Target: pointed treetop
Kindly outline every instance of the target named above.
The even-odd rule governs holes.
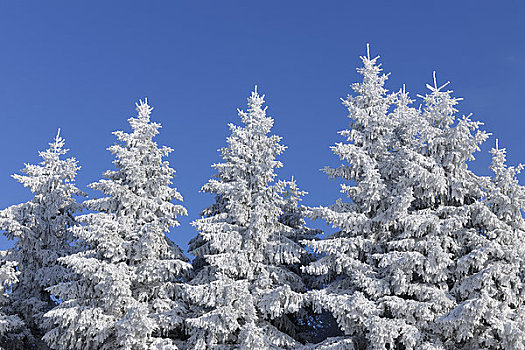
[[[58,160],[60,156],[66,154],[69,150],[63,148],[65,144],[65,140],[60,135],[61,130],[59,127],[57,134],[53,140],[53,142],[48,143],[49,148],[43,151],[38,152],[39,156],[45,161],[54,161]]]
[[[50,147],[50,151],[55,154],[64,154],[68,151],[64,152],[62,149],[65,143],[65,141],[60,135],[61,129],[59,128],[56,136],[55,137],[54,142],[50,143],[49,142]]]
[[[238,114],[241,119],[243,124],[247,126],[249,130],[260,132],[264,134],[268,133],[273,125],[273,118],[266,115],[267,107],[262,105],[266,102],[264,101],[265,95],[259,95],[257,85],[251,93],[247,100],[248,109],[245,111],[241,109],[237,109]],[[234,127],[233,124],[230,124],[230,128]]]
[[[366,56],[360,56],[360,57],[363,61],[367,61],[373,63],[371,64],[375,64],[375,63],[380,57],[379,55],[373,58],[371,58],[370,53],[370,45],[368,42],[366,45]]]
[[[257,86],[256,84],[253,92],[252,92],[250,97],[248,99],[248,104],[249,108],[248,111],[254,111],[261,108],[265,101],[265,99],[264,101],[265,95],[259,95],[257,90]],[[265,107],[263,111],[265,111],[267,107]]]
[[[499,141],[497,138],[495,141],[495,148],[493,148],[489,151],[492,156],[492,163],[489,167],[494,173],[499,174],[497,173],[502,173],[503,169],[507,168],[506,161],[507,163],[506,154],[506,148],[499,148]]]
[[[145,119],[149,120],[150,115],[153,108],[148,105],[148,101],[146,97],[144,100],[145,101],[139,100],[139,103],[136,103],[136,109],[139,114],[139,118],[141,119]]]
[[[495,142],[495,147],[490,150],[491,155],[492,153],[492,162],[489,168],[495,173],[496,177],[499,177],[499,181],[501,181],[502,177],[507,177],[507,181],[511,181],[517,183],[519,182],[515,177],[525,168],[525,164],[519,164],[515,166],[506,166],[507,161],[506,148],[499,148],[499,141],[497,138]]]
[[[427,88],[431,90],[433,92],[438,92],[449,84],[450,84],[450,81],[447,81],[446,83],[439,87],[438,86],[437,84],[436,71],[433,71],[433,79],[434,87],[433,87],[428,84],[427,83]],[[452,92],[451,90],[450,92]]]
[[[499,148],[499,139],[496,138],[495,143],[495,148],[490,149],[490,153],[494,156],[492,157],[497,157],[498,155],[504,159],[504,164],[506,161],[506,148]]]
[[[398,107],[408,107],[411,103],[415,102],[414,101],[410,99],[409,94],[406,90],[406,86],[404,83],[402,87],[396,95],[395,102]]]

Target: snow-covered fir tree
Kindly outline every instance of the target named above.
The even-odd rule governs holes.
[[[311,210],[311,218],[321,218],[341,230],[324,240],[310,243],[313,248],[325,256],[308,267],[307,272],[325,277],[327,289],[310,292],[312,302],[320,309],[327,309],[333,313],[346,336],[329,340],[322,346],[345,349],[423,349],[462,348],[461,343],[449,342],[443,332],[443,325],[447,315],[459,305],[453,289],[458,267],[456,263],[466,252],[466,233],[474,233],[473,213],[485,204],[484,178],[478,177],[468,169],[467,162],[474,159],[473,155],[488,135],[479,129],[480,123],[471,121],[468,117],[457,119],[455,106],[460,99],[451,97],[451,92],[442,87],[428,85],[431,92],[424,97],[425,106],[422,112],[409,106],[411,102],[404,90],[390,95],[383,86],[387,76],[380,74],[380,66],[368,56],[362,58],[364,67],[357,70],[363,75],[363,82],[352,85],[357,96],[350,96],[344,102],[348,109],[352,128],[341,132],[348,142],[338,144],[332,149],[345,163],[340,168],[326,170],[330,177],[343,179],[341,190],[352,202],[339,201],[331,207],[318,207]]]
[[[438,88],[434,78],[434,86],[428,86],[431,92],[423,97],[425,105],[423,115],[434,127],[424,136],[427,146],[423,153],[434,159],[443,169],[446,181],[437,212],[439,217],[446,225],[440,228],[441,232],[448,232],[455,247],[451,256],[454,262],[447,283],[455,307],[437,320],[434,327],[446,348],[458,349],[469,348],[500,349],[523,349],[523,333],[524,325],[520,311],[523,307],[523,220],[521,213],[523,206],[523,190],[515,178],[521,167],[507,168],[505,164],[505,150],[493,149],[493,161],[491,168],[495,174],[492,180],[474,175],[467,167],[467,161],[474,159],[473,153],[479,150],[479,146],[487,137],[486,133],[479,131],[480,122],[472,122],[468,116],[455,121],[455,106],[459,100],[451,97],[451,91],[444,90],[446,84]]]
[[[82,194],[74,183],[79,166],[74,158],[60,159],[69,151],[64,148],[65,140],[58,134],[47,150],[39,153],[42,160],[38,165],[27,164],[23,170],[24,175],[12,175],[15,179],[31,190],[34,196],[30,201],[9,207],[0,212],[0,229],[4,230],[7,237],[16,240],[13,248],[9,250],[8,258],[15,261],[19,272],[17,283],[12,285],[12,293],[9,298],[11,306],[29,328],[34,339],[27,339],[28,342],[39,343],[44,330],[42,326],[44,321],[43,314],[52,308],[55,304],[47,288],[70,278],[70,272],[56,260],[72,252],[72,237],[69,229],[76,224],[72,214],[81,208],[74,198]]]
[[[202,191],[215,194],[215,203],[203,211],[203,217],[195,221],[194,225],[199,233],[190,243],[190,251],[195,257],[195,276],[186,287],[186,296],[193,304],[193,317],[186,320],[190,336],[187,345],[191,349],[291,349],[300,346],[301,327],[307,328],[302,312],[303,297],[306,287],[297,265],[307,258],[307,252],[296,241],[302,238],[312,238],[316,231],[305,228],[302,221],[298,201],[301,193],[293,182],[275,181],[275,169],[281,167],[282,163],[276,159],[285,149],[278,136],[269,134],[273,125],[273,119],[266,115],[266,110],[263,106],[264,98],[255,90],[248,99],[248,112],[238,111],[243,126],[229,125],[231,133],[227,140],[228,146],[221,150],[222,162],[212,165],[218,173],[203,186]]]
[[[518,183],[516,177],[523,168],[521,164],[516,167],[507,167],[505,149],[500,149],[496,140],[496,148],[491,150],[493,157],[490,167],[494,174],[490,182],[485,184],[486,198],[473,207],[469,215],[470,222],[461,233],[460,237],[463,243],[463,256],[458,259],[454,277],[454,285],[451,291],[457,302],[457,306],[446,315],[440,319],[438,325],[443,334],[444,341],[448,348],[483,349],[525,349],[525,287],[524,283],[525,251],[525,223],[522,216],[522,211],[525,207],[525,188]]]
[[[131,350],[154,349],[176,349],[181,330],[184,305],[173,296],[180,279],[191,267],[179,248],[165,236],[169,228],[180,225],[176,218],[187,213],[183,206],[171,201],[182,201],[182,197],[172,185],[174,171],[164,159],[173,150],[166,146],[160,147],[153,140],[162,125],[150,121],[151,107],[142,100],[137,106],[138,116],[128,119],[133,132],[129,133],[119,131],[113,132],[121,143],[108,148],[117,157],[114,162],[116,169],[104,173],[105,178],[90,185],[92,189],[101,191],[106,197],[87,200],[84,207],[94,212],[77,217],[83,225],[74,229],[74,234],[78,240],[84,243],[86,250],[59,260],[78,274],[78,278],[67,283],[59,284],[51,289],[63,302],[46,314],[54,328],[43,337],[53,349],[81,350],[127,349]]]
[[[386,325],[376,300],[387,294],[388,283],[384,280],[374,255],[384,253],[386,244],[392,234],[389,229],[398,216],[404,212],[412,194],[404,188],[391,187],[392,172],[397,170],[390,165],[396,160],[393,140],[396,135],[396,120],[389,112],[396,96],[389,93],[383,86],[388,76],[382,74],[376,58],[372,59],[368,56],[361,58],[365,67],[357,69],[364,81],[351,85],[357,96],[350,96],[343,102],[349,111],[352,129],[339,132],[349,142],[336,144],[332,149],[346,163],[335,169],[325,168],[331,178],[340,178],[347,182],[341,185],[341,189],[353,202],[347,203],[339,200],[333,206],[314,208],[311,212],[311,218],[321,218],[341,230],[323,240],[309,243],[313,249],[325,256],[305,269],[310,273],[324,277],[327,287],[310,293],[312,303],[320,311],[324,309],[331,311],[346,337],[330,340],[321,345],[331,348],[381,348],[381,339],[375,340],[376,334],[386,332],[402,334],[394,325]],[[349,181],[355,181],[355,185],[349,185]],[[394,190],[399,195],[392,201],[395,195]],[[398,326],[402,324],[393,320]]]

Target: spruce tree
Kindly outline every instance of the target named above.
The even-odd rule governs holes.
[[[187,213],[183,206],[171,201],[182,201],[182,196],[171,185],[174,171],[164,159],[173,150],[166,146],[160,147],[152,140],[162,125],[150,121],[151,107],[144,101],[137,104],[138,116],[128,119],[133,131],[129,133],[118,131],[114,132],[119,142],[108,149],[117,157],[114,162],[116,169],[104,173],[105,178],[90,185],[92,189],[101,191],[106,197],[87,200],[84,207],[94,212],[77,217],[83,225],[74,229],[74,236],[86,246],[85,251],[59,259],[80,276],[71,282],[59,284],[51,289],[53,293],[62,299],[62,303],[46,314],[54,328],[43,337],[53,349],[98,349],[177,349],[176,341],[180,335],[184,305],[173,296],[180,279],[191,267],[179,248],[165,236],[169,228],[180,225],[176,218]]]
[[[344,338],[328,340],[325,345],[334,348],[359,348],[373,342],[374,332],[381,327],[386,331],[390,328],[372,324],[372,320],[378,323],[382,321],[380,309],[375,300],[385,294],[387,286],[383,280],[374,257],[384,251],[384,242],[389,240],[388,229],[396,218],[389,214],[396,215],[395,211],[403,212],[406,206],[406,200],[396,200],[394,209],[390,202],[396,188],[390,185],[391,176],[388,172],[396,170],[389,165],[396,159],[391,156],[395,122],[388,113],[396,97],[383,87],[388,76],[381,73],[381,69],[377,62],[378,57],[372,59],[368,56],[361,57],[364,67],[357,70],[363,77],[363,82],[351,85],[357,96],[350,96],[342,102],[348,108],[352,129],[339,132],[347,139],[348,143],[338,143],[331,149],[345,163],[336,169],[324,168],[331,178],[340,178],[347,183],[341,184],[341,191],[350,198],[351,202],[338,201],[330,207],[320,207],[311,209],[310,216],[314,219],[321,218],[341,230],[323,240],[310,242],[311,247],[323,257],[306,268],[309,273],[322,276],[327,285],[324,289],[310,292],[310,299],[317,311],[328,310],[333,314],[345,336]],[[354,181],[356,185],[351,185],[349,181]]]
[[[28,343],[39,343],[43,332],[43,314],[56,305],[47,288],[70,278],[71,273],[56,260],[72,252],[72,237],[69,229],[76,225],[73,213],[80,209],[80,205],[76,202],[75,197],[83,194],[73,185],[79,166],[74,158],[60,159],[69,151],[63,147],[65,143],[59,132],[54,141],[50,144],[50,148],[38,154],[43,160],[37,165],[26,164],[23,171],[26,175],[12,175],[15,179],[30,189],[34,196],[30,201],[9,207],[0,212],[0,229],[4,230],[7,237],[16,240],[13,248],[9,250],[8,258],[15,262],[19,273],[17,283],[12,285],[12,294],[9,299],[13,309],[23,320],[31,332],[33,339],[28,339]]]
[[[238,111],[243,126],[229,125],[231,133],[227,140],[228,146],[221,150],[222,162],[212,165],[218,173],[203,186],[202,191],[215,194],[215,203],[203,210],[203,217],[195,221],[194,225],[199,233],[190,243],[190,251],[195,257],[195,276],[185,288],[187,297],[193,304],[193,316],[186,321],[190,336],[187,347],[191,349],[228,348],[253,349],[290,349],[298,347],[302,322],[303,294],[307,289],[297,267],[308,254],[297,242],[299,238],[310,237],[317,232],[306,229],[301,220],[297,203],[300,192],[293,183],[275,180],[275,170],[283,165],[277,158],[285,149],[278,136],[269,134],[273,125],[273,119],[267,116],[263,97],[255,90],[248,99],[248,112]]]
[[[519,184],[516,177],[524,167],[520,164],[516,167],[507,167],[506,162],[506,150],[499,148],[496,140],[496,147],[490,151],[493,156],[490,168],[494,174],[492,178],[484,184],[486,194],[484,200],[473,207],[469,214],[470,224],[460,233],[463,244],[463,255],[457,261],[451,293],[455,298],[457,303],[456,307],[440,319],[438,325],[445,342],[449,348],[518,349],[525,349],[525,278],[524,273],[525,257],[525,223],[522,216],[522,211],[525,207],[525,188]]]
[[[455,307],[456,302],[449,292],[454,280],[455,259],[461,256],[463,244],[459,235],[469,226],[469,214],[483,199],[483,180],[468,169],[467,163],[488,135],[479,130],[480,123],[472,122],[467,116],[457,121],[455,105],[460,101],[435,84],[429,87],[432,92],[425,97],[425,108],[422,112],[410,107],[411,101],[404,89],[395,94],[389,94],[383,86],[387,76],[382,74],[376,58],[372,59],[362,56],[364,67],[357,70],[363,75],[363,82],[352,85],[357,96],[349,96],[344,102],[352,119],[351,128],[340,133],[347,138],[347,143],[340,143],[333,147],[334,153],[347,163],[335,169],[325,169],[331,178],[342,178],[341,190],[352,200],[348,203],[340,200],[332,206],[313,208],[310,214],[312,218],[321,218],[341,230],[323,240],[311,243],[312,248],[325,256],[305,269],[310,273],[323,276],[328,284],[324,290],[310,292],[312,303],[320,310],[324,309],[332,312],[345,336],[339,339],[327,340],[326,345],[332,348],[381,349],[440,349],[445,346],[436,321]]]

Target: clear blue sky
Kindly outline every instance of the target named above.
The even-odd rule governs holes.
[[[154,109],[152,119],[164,125],[157,141],[175,149],[169,160],[177,172],[174,183],[184,197],[189,216],[181,220],[182,226],[172,230],[171,238],[184,249],[195,231],[189,224],[213,198],[197,192],[213,173],[210,164],[219,161],[217,149],[223,146],[228,133],[227,122],[239,123],[235,108],[244,108],[247,97],[255,84],[266,94],[269,114],[275,118],[275,131],[289,148],[281,159],[285,166],[279,173],[282,178],[295,176],[300,187],[310,192],[304,203],[308,205],[328,205],[339,197],[338,185],[317,169],[339,163],[328,147],[341,139],[336,132],[347,127],[346,112],[338,100],[350,92],[349,84],[359,79],[355,69],[368,41],[373,55],[380,55],[385,71],[392,73],[387,85],[390,90],[398,90],[404,82],[413,96],[425,92],[425,83],[430,82],[433,70],[438,71],[438,82],[451,81],[450,87],[464,100],[460,111],[486,123],[484,128],[500,139],[500,144],[508,148],[510,163],[525,162],[525,114],[523,107],[525,92],[525,3],[520,1],[157,1],[29,1],[0,0],[0,209],[32,198],[30,192],[10,177],[28,163],[39,162],[38,151],[45,149],[60,126],[71,155],[77,158],[82,166],[77,182],[80,189],[100,178],[103,171],[112,167],[113,156],[105,149],[116,140],[111,132],[118,129],[129,130],[127,119],[134,114],[134,102],[147,96]],[[495,140],[491,137],[473,166],[479,173],[488,174],[488,150]],[[11,245],[4,239],[0,239],[0,249]]]

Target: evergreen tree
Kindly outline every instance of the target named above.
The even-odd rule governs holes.
[[[264,98],[255,91],[248,99],[248,112],[239,111],[243,126],[229,125],[232,134],[227,140],[228,146],[221,150],[223,162],[213,165],[217,173],[201,190],[215,195],[215,203],[203,211],[203,217],[193,222],[199,233],[190,243],[190,251],[195,257],[195,276],[186,287],[186,296],[193,304],[194,315],[187,320],[190,337],[187,344],[190,349],[228,348],[253,349],[291,349],[299,346],[300,330],[305,316],[301,313],[306,286],[297,267],[306,257],[307,253],[296,241],[301,238],[310,237],[317,232],[304,228],[297,203],[300,192],[292,182],[275,181],[275,170],[283,165],[275,158],[286,149],[280,143],[281,137],[269,134],[273,125],[273,119],[267,116],[263,106]]]
[[[516,176],[524,168],[521,164],[516,167],[507,167],[505,149],[499,149],[496,140],[496,147],[491,152],[493,156],[491,170],[495,173],[490,182],[485,183],[486,198],[469,213],[471,224],[462,233],[461,238],[464,243],[463,256],[458,259],[454,277],[454,283],[451,293],[456,298],[457,306],[446,315],[440,319],[438,325],[442,331],[444,340],[449,348],[518,349],[525,349],[525,287],[524,283],[525,227],[521,211],[525,206],[525,188],[519,185]]]
[[[70,228],[76,224],[72,214],[81,208],[74,198],[82,193],[75,187],[74,182],[79,167],[75,158],[60,159],[68,150],[63,148],[65,143],[58,133],[49,149],[39,153],[42,160],[38,165],[27,164],[23,170],[26,175],[13,175],[13,177],[34,193],[34,198],[27,202],[9,207],[0,212],[0,227],[10,239],[16,238],[15,246],[9,252],[9,259],[15,261],[19,272],[18,282],[12,285],[11,305],[13,309],[24,321],[35,338],[27,342],[39,343],[43,330],[43,314],[56,305],[47,288],[70,278],[71,273],[56,261],[72,252]]]
[[[352,129],[339,132],[349,143],[338,143],[332,149],[339,158],[348,163],[334,169],[324,168],[330,177],[356,182],[354,187],[347,183],[341,184],[341,191],[353,201],[348,203],[339,200],[330,207],[313,208],[310,214],[313,219],[321,218],[341,230],[323,240],[310,242],[313,249],[323,257],[306,268],[309,273],[322,276],[327,285],[324,289],[311,292],[310,297],[314,306],[318,311],[327,310],[333,314],[346,337],[326,341],[319,347],[340,348],[359,348],[361,344],[372,343],[374,334],[381,327],[386,331],[388,327],[372,324],[372,320],[378,323],[382,321],[380,309],[375,300],[384,295],[387,287],[383,280],[373,255],[384,252],[383,242],[388,240],[388,229],[396,218],[392,209],[403,211],[407,200],[390,201],[396,189],[389,183],[392,175],[387,173],[396,170],[390,167],[395,157],[391,156],[395,122],[388,114],[395,97],[383,87],[388,75],[381,75],[381,67],[376,63],[378,58],[371,59],[368,55],[361,58],[365,67],[357,70],[363,77],[363,82],[351,85],[357,96],[349,96],[343,103],[348,108]]]
[[[455,260],[461,256],[463,244],[460,236],[469,226],[469,213],[479,206],[483,198],[482,180],[469,170],[466,162],[473,159],[473,154],[488,135],[478,129],[480,123],[472,122],[467,116],[456,122],[454,107],[459,100],[450,96],[451,91],[443,91],[443,87],[429,86],[431,93],[425,97],[425,107],[422,113],[409,106],[411,101],[404,90],[390,95],[383,86],[387,75],[380,75],[380,66],[368,56],[362,58],[364,67],[357,70],[363,75],[363,82],[352,86],[357,96],[350,96],[344,102],[348,109],[352,129],[340,132],[348,140],[333,147],[334,153],[347,163],[336,169],[325,169],[331,178],[343,178],[342,191],[352,200],[348,204],[340,200],[333,206],[312,208],[311,218],[321,218],[341,230],[322,241],[312,242],[310,246],[325,256],[305,269],[310,273],[323,276],[327,283],[327,289],[310,292],[312,302],[317,308],[331,311],[345,334],[343,338],[326,341],[331,348],[382,349],[439,349],[444,347],[436,320],[454,308],[457,302],[450,296],[450,287],[453,283]]]
[[[170,201],[182,201],[182,196],[171,185],[174,171],[164,159],[172,150],[165,146],[159,148],[152,138],[159,133],[160,124],[150,121],[151,107],[144,101],[137,105],[138,117],[128,119],[133,132],[115,131],[115,135],[121,143],[108,148],[116,157],[116,170],[105,172],[104,179],[90,185],[91,189],[102,191],[106,197],[85,201],[85,207],[94,212],[77,218],[83,225],[74,229],[75,236],[87,246],[85,251],[59,259],[79,275],[78,279],[55,286],[50,290],[64,301],[47,315],[54,327],[44,338],[53,349],[98,349],[177,349],[176,343],[170,339],[180,336],[184,305],[173,296],[181,276],[191,267],[179,248],[165,236],[170,226],[178,226],[177,216],[186,214],[185,208]]]

